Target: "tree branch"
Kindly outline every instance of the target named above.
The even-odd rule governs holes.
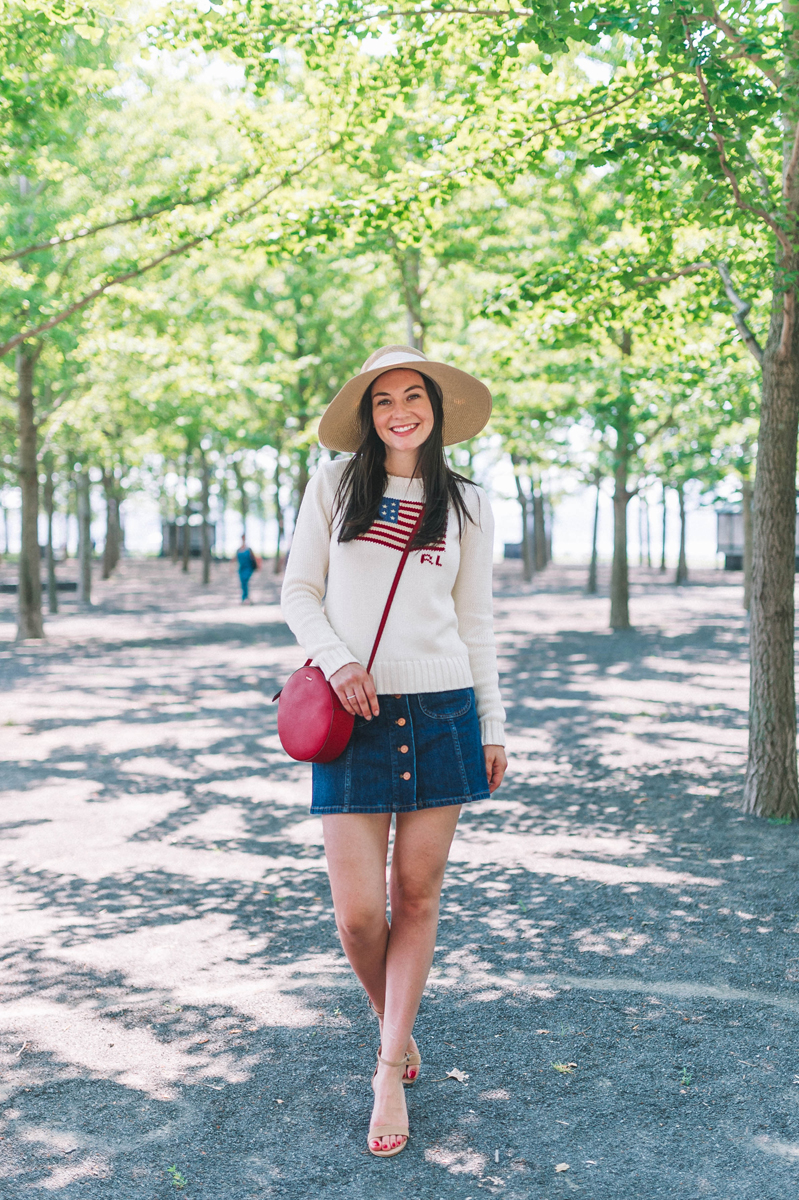
[[[783,197],[788,200],[792,191],[797,169],[799,165],[799,120],[797,120],[794,135],[794,140],[791,155],[784,174],[783,183]]]
[[[364,14],[353,20],[338,23],[334,26],[315,26],[328,30],[333,28],[344,29],[376,20],[383,20],[403,16],[428,16],[432,17],[458,15],[494,18],[503,20],[534,15],[535,10],[524,8],[505,9],[501,10],[449,6],[445,7],[424,9],[390,9],[368,15]],[[733,28],[715,8],[709,20],[733,42],[741,47],[736,56],[748,58],[769,81],[779,88],[783,84],[779,74],[770,68],[763,55],[753,52],[748,48],[746,36]],[[702,20],[709,19],[703,16]]]
[[[42,427],[52,416],[66,401],[69,397],[69,392],[65,390],[56,399],[45,414],[35,423],[35,427],[38,432]],[[50,444],[46,442],[42,447],[40,451],[40,456]]]
[[[323,30],[327,32],[346,29],[376,21],[385,21],[392,18],[408,16],[417,17],[434,17],[454,15],[507,19],[534,15],[534,10],[522,8],[511,9],[482,9],[450,6],[452,7],[429,9],[389,9],[377,12],[362,14],[356,18],[331,24],[317,24],[310,27],[291,27],[292,32],[309,33],[315,30]]]
[[[710,118],[710,132],[717,144],[721,169],[731,186],[736,204],[741,209],[759,217],[772,229],[781,245],[788,253],[792,253],[792,246],[790,240],[771,213],[764,209],[750,205],[743,199],[737,178],[727,159],[724,139],[717,129],[719,122],[701,66],[696,56],[697,52],[690,35],[686,18],[682,17],[688,47],[695,57],[695,71],[702,97]]]
[[[634,281],[634,286],[643,286],[658,283],[667,283],[681,277],[700,272],[700,271],[713,268],[713,264],[709,262],[697,262],[674,272],[669,274],[657,276],[650,276]]]
[[[164,262],[189,251],[199,245],[212,239],[229,227],[231,221],[226,217],[209,231],[181,243],[141,266],[118,275],[95,288],[60,312],[41,324],[22,331],[0,346],[0,357],[4,356],[23,342],[48,331],[87,306],[94,300],[111,288],[140,276]],[[299,174],[326,153],[329,147],[325,146],[299,167],[285,173],[267,189],[235,214],[235,223],[239,222],[244,216],[292,178]]]
[[[753,154],[749,145],[745,142],[745,156],[752,166],[755,177],[761,194],[766,201],[770,201],[770,189],[768,180],[758,161]]]
[[[748,59],[778,88],[782,86],[780,75],[764,64],[765,60],[762,55],[751,52],[746,46],[746,37],[733,28],[714,8],[713,13],[710,19],[713,25],[723,32],[730,40],[738,44],[741,48],[739,55]]]
[[[730,271],[726,263],[720,262],[716,266],[727,295],[734,307],[733,320],[744,343],[758,363],[762,366],[764,354],[762,349],[754,335],[748,326],[745,319],[751,309],[751,303],[744,301],[737,293],[734,287]]]
[[[141,267],[133,269],[109,280],[105,283],[95,288],[51,318],[37,326],[22,331],[0,346],[0,357],[2,357],[24,341],[48,331],[88,305],[111,288],[143,274],[171,258],[188,251],[211,237],[213,233],[201,235],[191,240],[182,243]]]
[[[643,441],[639,444],[644,445],[648,445],[661,433],[673,423],[674,419],[674,410],[672,409],[664,420],[659,423],[649,434],[643,436]]]
[[[137,214],[117,219],[79,230],[75,233],[53,238],[1,256],[0,263],[18,260],[33,253],[89,237],[109,229],[140,222],[180,207],[194,207],[209,201],[229,187],[245,182],[258,173],[255,169],[233,178],[195,199],[183,199],[161,205]]]
[[[516,139],[505,144],[502,148],[475,160],[475,165],[482,165],[496,157],[503,151],[516,147],[522,147],[535,138],[580,121],[586,121],[591,118],[602,115],[613,110],[635,98],[635,96],[655,85],[679,74],[679,71],[671,71],[654,78],[625,95],[619,99],[595,109],[587,111],[561,121],[557,121],[529,132]],[[464,169],[459,167],[456,171],[451,171],[450,175],[456,174]]]
[[[795,292],[792,288],[783,292],[783,320],[780,341],[777,353],[779,359],[784,360],[789,356],[793,335],[795,322],[796,302]]]

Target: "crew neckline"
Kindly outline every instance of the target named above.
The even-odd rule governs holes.
[[[424,481],[416,477],[411,478],[409,477],[388,475],[387,479],[386,488],[404,492],[405,493],[415,492],[424,493]]]

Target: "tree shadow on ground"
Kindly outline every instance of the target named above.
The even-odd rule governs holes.
[[[487,1192],[518,1200],[582,1192],[596,1200],[684,1195],[781,1200],[795,1183],[797,1091],[789,1053],[799,1006],[788,985],[799,973],[793,956],[795,832],[739,814],[741,708],[723,693],[744,659],[741,631],[707,618],[675,637],[650,628],[625,637],[575,629],[502,635],[515,761],[498,797],[465,810],[444,887],[439,947],[417,1026],[424,1056],[423,1080],[409,1093],[412,1145],[394,1164],[379,1163],[364,1150],[377,1029],[338,949],[317,822],[307,816],[308,771],[281,756],[269,694],[294,653],[281,627],[207,629],[151,641],[140,633],[17,659],[10,685],[21,693],[60,681],[61,711],[25,712],[18,753],[3,762],[12,795],[6,805],[4,1020],[0,1190],[13,1200],[39,1189],[64,1197],[272,1197],[467,1199]]]

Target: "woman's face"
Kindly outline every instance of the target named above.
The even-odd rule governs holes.
[[[371,389],[373,422],[377,433],[389,451],[400,453],[419,450],[430,435],[434,426],[433,408],[424,381],[419,373],[410,369],[403,368],[385,372],[372,383]]]

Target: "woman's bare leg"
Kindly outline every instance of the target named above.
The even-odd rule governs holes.
[[[381,1041],[385,1001],[386,961],[389,927],[386,917],[386,864],[391,814],[331,814],[322,818],[326,853],[338,931],[347,958],[365,989],[379,1018]],[[405,1048],[417,1050],[416,1044],[411,1036]],[[417,1067],[408,1068],[409,1079],[415,1076]]]
[[[398,814],[390,880],[391,924],[385,963],[385,1013],[382,1036],[382,1057],[393,1063],[401,1060],[409,1043],[434,953],[438,924],[440,892],[449,852],[460,812],[460,806],[455,805]],[[380,1068],[374,1080],[375,1102],[373,1113],[373,1124],[386,1124],[406,1118],[406,1108],[400,1073],[395,1070]],[[398,1145],[403,1138],[382,1138],[383,1150]]]
[[[349,962],[377,1010],[383,1012],[385,997],[386,957],[389,928],[386,916],[386,863],[391,814],[360,814],[342,813],[322,816],[325,849],[337,925],[342,945]]]

